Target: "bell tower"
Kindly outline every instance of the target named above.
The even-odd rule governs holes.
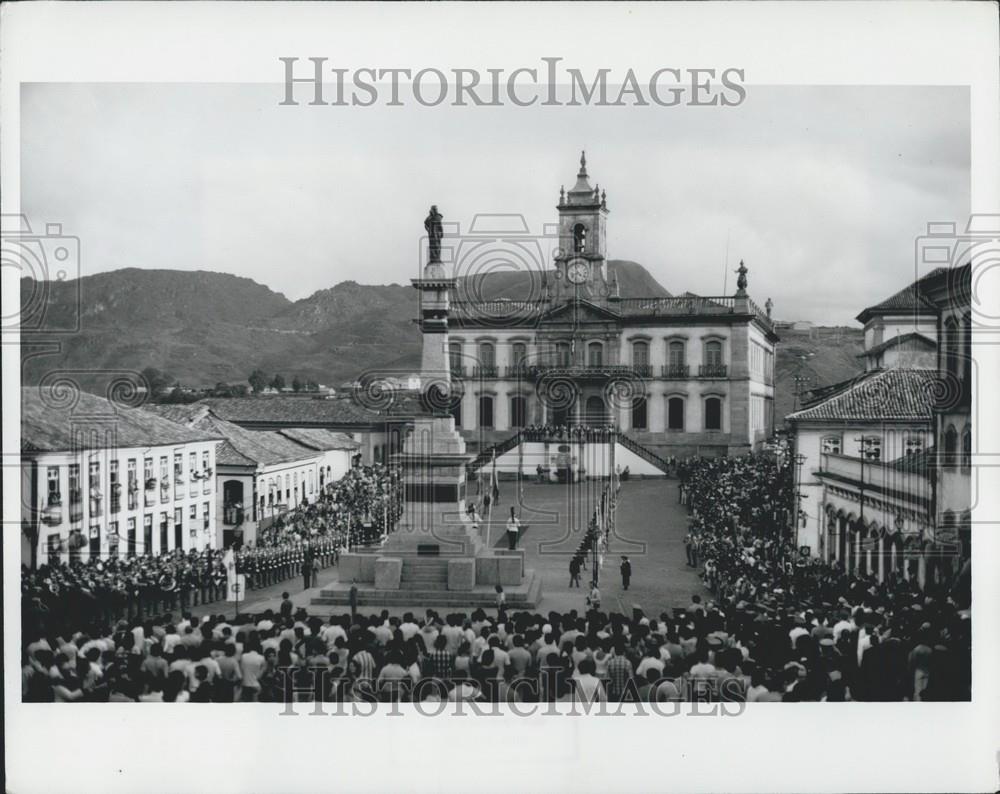
[[[559,251],[556,257],[556,267],[559,272],[560,292],[564,297],[577,293],[584,297],[601,298],[609,295],[606,262],[606,224],[608,213],[605,194],[598,185],[591,187],[587,171],[585,152],[582,152],[576,184],[567,192],[561,187],[557,210],[559,214]]]

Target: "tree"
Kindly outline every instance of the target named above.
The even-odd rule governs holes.
[[[270,386],[278,391],[282,391],[285,387],[285,381],[282,375],[278,372],[271,381]]]
[[[251,373],[248,379],[248,381],[255,394],[259,393],[265,389],[269,383],[265,372],[258,368]]]
[[[232,392],[231,387],[226,382],[217,382],[213,391],[213,396],[220,397],[232,397]]]
[[[293,391],[297,393],[302,391],[304,385],[298,375],[294,375],[292,382],[292,387]]]
[[[310,392],[319,392],[319,384],[315,381],[309,380],[306,385],[306,390]]]
[[[141,374],[149,390],[149,394],[151,398],[156,399],[163,395],[168,386],[172,385],[176,381],[171,375],[156,368],[151,366],[143,369]]]

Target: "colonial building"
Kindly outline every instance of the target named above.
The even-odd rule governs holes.
[[[769,312],[762,311],[747,295],[747,270],[741,263],[736,293],[727,296],[621,297],[615,275],[609,271],[607,246],[609,209],[606,194],[591,186],[583,157],[574,187],[560,191],[554,269],[535,273],[539,289],[527,300],[466,300],[464,293],[442,303],[441,290],[454,291],[454,280],[443,278],[446,269],[460,264],[447,261],[448,247],[436,277],[413,282],[424,295],[422,327],[445,341],[456,398],[451,409],[455,422],[473,451],[499,443],[527,425],[614,424],[636,442],[660,456],[739,454],[757,448],[772,433],[775,334]],[[447,314],[447,329],[442,337],[438,325],[442,308]]]
[[[972,379],[973,375],[971,296],[971,263],[961,267],[936,271],[925,282],[926,293],[937,309],[937,334],[940,341],[937,364],[940,381],[933,407],[937,454],[933,459],[936,475],[934,511],[936,531],[934,540],[935,566],[940,577],[949,577],[970,561],[972,549],[971,507],[975,490],[981,486],[973,477]]]
[[[971,430],[969,420],[971,326],[969,320],[967,268],[939,269],[857,316],[865,325],[865,358],[867,371],[856,379],[814,390],[802,409],[787,417],[792,429],[797,466],[798,540],[824,559],[840,561],[847,569],[884,577],[890,574],[916,579],[922,584],[951,580],[969,551]]]
[[[22,453],[23,557],[25,562],[87,560],[95,557],[165,552],[216,547],[216,447],[221,435],[208,430],[181,427],[143,409],[132,408],[86,393],[74,393],[71,400],[53,390],[22,388]]]
[[[258,528],[265,527],[279,515],[301,504],[315,501],[326,484],[340,479],[349,467],[359,444],[346,436],[321,429],[287,429],[279,431],[250,431],[220,418],[212,406],[202,403],[151,406],[150,410],[178,425],[211,434],[222,440],[217,453],[217,497],[214,507],[219,534],[218,543],[223,546],[255,540]]]
[[[864,351],[860,356],[864,361],[866,371],[899,367],[935,368],[937,349],[937,309],[927,293],[928,283],[944,269],[938,269],[875,305],[866,308],[855,318],[864,325]]]

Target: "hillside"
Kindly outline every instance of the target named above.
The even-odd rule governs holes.
[[[420,338],[412,319],[417,318],[418,296],[410,285],[364,285],[347,280],[295,302],[251,280],[222,273],[129,269],[88,276],[77,281],[48,283],[40,290],[27,279],[22,280],[22,302],[44,295],[44,316],[46,329],[73,327],[79,317],[80,332],[59,336],[60,349],[39,355],[26,346],[22,358],[24,383],[36,383],[49,372],[66,369],[91,389],[121,370],[140,371],[149,365],[170,374],[187,387],[211,386],[218,382],[244,382],[254,368],[336,386],[368,369],[412,371],[419,366]],[[848,378],[859,370],[860,331],[852,329],[817,329],[808,333],[782,329],[776,364],[776,418],[791,412],[798,355],[813,352],[801,369],[812,379],[806,388]],[[502,297],[521,298],[538,295],[538,283],[523,273],[501,272],[474,281],[459,280],[458,299]],[[622,297],[670,295],[640,264],[613,259],[609,264],[618,280]]]
[[[862,362],[857,357],[863,350],[863,331],[859,328],[837,327],[817,327],[810,330],[797,331],[784,327],[778,331],[781,340],[776,349],[775,372],[775,420],[777,426],[781,426],[784,417],[794,410],[796,386],[795,379],[798,375],[809,380],[798,388],[803,391],[849,379],[862,371]]]

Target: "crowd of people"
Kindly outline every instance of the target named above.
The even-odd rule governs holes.
[[[944,582],[922,586],[914,579],[888,573],[883,579],[799,554],[787,532],[787,509],[793,495],[790,463],[767,453],[738,457],[689,459],[678,465],[680,498],[689,508],[692,521],[687,539],[688,564],[698,568],[714,599],[707,608],[714,611],[729,637],[752,645],[752,657],[763,680],[780,683],[785,700],[968,700],[971,693],[971,628],[969,594]]]
[[[651,619],[637,610],[631,615],[603,612],[595,605],[585,613],[500,612],[493,618],[481,610],[443,615],[428,609],[424,615],[335,614],[325,619],[298,611],[286,600],[279,609],[230,621],[221,615],[194,619],[189,613],[167,614],[155,620],[122,620],[114,624],[90,624],[63,636],[40,630],[27,632],[22,671],[22,695],[25,702],[151,702],[420,701],[675,703],[693,699],[738,702],[779,699],[762,679],[744,644],[728,642],[719,613],[696,605]]]
[[[711,595],[654,616],[603,610],[599,591],[593,582],[585,613],[509,611],[499,597],[496,612],[412,615],[336,613],[325,618],[296,611],[287,597],[279,609],[229,621],[221,615],[194,618],[180,599],[154,602],[169,612],[155,616],[75,607],[58,613],[34,590],[44,579],[79,590],[87,575],[81,568],[41,569],[24,577],[23,698],[28,701],[205,702],[309,700],[418,700],[675,702],[684,700],[769,701],[967,701],[971,692],[971,625],[968,594],[940,583],[922,588],[914,579],[889,575],[882,579],[798,555],[784,528],[791,495],[790,466],[771,454],[712,459],[692,458],[678,463],[679,491],[690,512],[688,563],[699,570]],[[322,504],[283,524],[284,535],[267,536],[258,551],[276,548],[274,536],[305,545],[324,538],[330,515]],[[354,504],[376,513],[383,490],[369,474],[361,471],[350,480]],[[592,526],[569,565],[576,585],[602,539]],[[141,562],[109,559],[101,571],[113,580]],[[202,566],[218,574],[218,553],[206,553]]]
[[[77,626],[96,619],[141,619],[170,610],[208,604],[227,598],[228,571],[226,549],[176,550],[160,554],[132,554],[89,558],[51,559],[34,570],[22,565],[22,601],[25,626],[45,622],[61,626]],[[398,522],[403,508],[399,469],[376,465],[353,467],[342,479],[327,486],[316,501],[281,516],[259,532],[256,542],[233,544],[231,561],[237,574],[243,574],[246,590],[265,588],[303,574],[309,577],[338,561],[341,549],[377,541]]]
[[[376,542],[389,533],[399,520],[403,511],[402,476],[400,467],[376,464],[353,467],[339,480],[327,486],[315,502],[305,505],[293,512],[277,517],[269,527],[258,535],[257,547],[271,547],[323,537],[332,539],[339,548],[351,548]]]

